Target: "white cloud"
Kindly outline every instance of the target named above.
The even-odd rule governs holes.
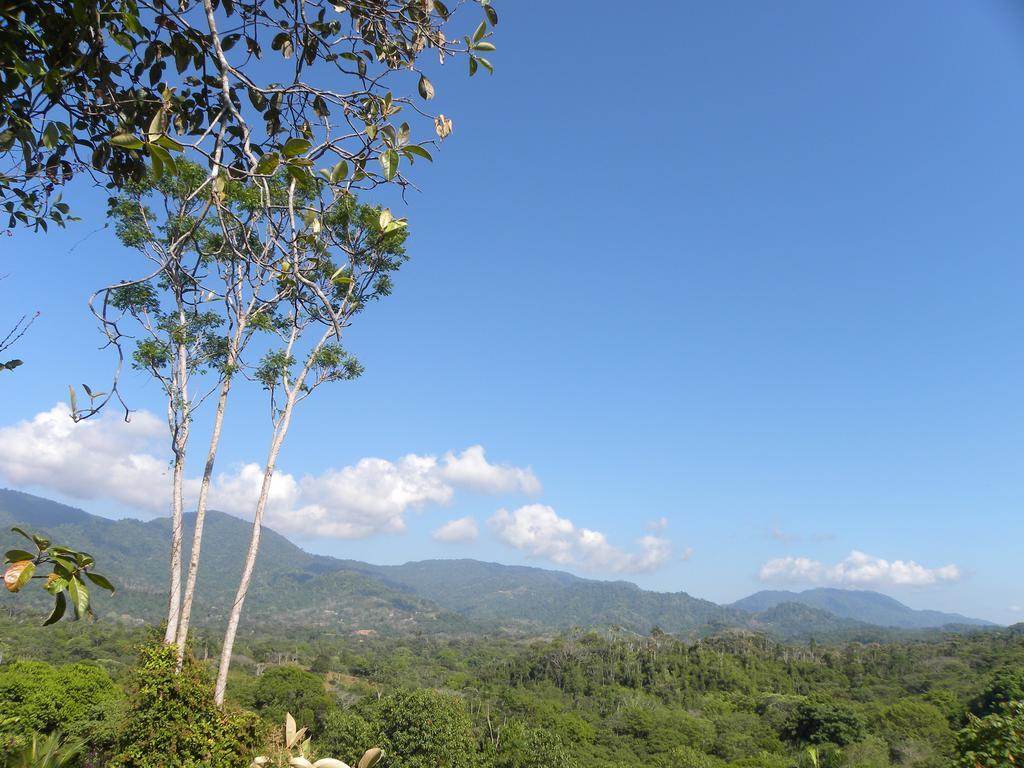
[[[133,413],[130,423],[112,412],[76,423],[71,420],[67,405],[60,404],[29,419],[0,429],[0,472],[11,484],[48,488],[69,496],[84,499],[108,498],[152,513],[169,508],[170,470],[168,462],[153,454],[168,443],[166,424],[148,412]]]
[[[263,478],[263,468],[257,463],[246,463],[229,472],[222,472],[215,475],[211,483],[208,507],[241,517],[251,518],[257,501]],[[267,509],[268,517],[294,507],[300,496],[299,485],[293,475],[275,471],[268,496]],[[186,495],[189,506],[193,505],[198,495],[199,481],[195,479],[187,482]]]
[[[273,476],[265,520],[272,529],[309,536],[349,539],[404,531],[407,512],[432,504],[450,505],[458,489],[495,494],[541,492],[540,482],[530,469],[488,462],[482,446],[473,446],[459,453],[449,452],[440,461],[436,456],[409,454],[395,461],[367,457],[352,465],[300,477],[280,470]],[[170,500],[170,467],[166,424],[149,412],[136,412],[128,424],[113,413],[78,423],[71,422],[67,406],[59,405],[28,420],[0,429],[0,475],[14,485],[47,488],[81,499],[111,499],[148,515],[166,514]],[[246,463],[216,474],[211,485],[209,507],[251,519],[262,479],[262,466],[255,463]],[[200,482],[193,478],[186,480],[187,505],[194,506]]]
[[[570,520],[559,517],[550,506],[534,504],[522,507],[511,513],[505,509],[499,510],[489,521],[503,542],[534,557],[550,560],[557,563],[568,564],[574,562],[573,548],[576,534],[575,526]]]
[[[900,586],[920,586],[958,580],[961,574],[959,568],[954,564],[933,568],[923,566],[912,560],[888,560],[854,550],[842,561],[829,567],[819,561],[801,557],[786,557],[768,561],[760,568],[759,577],[762,581],[785,583],[828,583],[846,586],[875,586],[879,585]]]
[[[539,495],[542,491],[541,483],[530,468],[521,468],[508,465],[498,465],[489,463],[486,458],[484,448],[478,444],[468,448],[460,454],[449,452],[445,454],[440,474],[445,479],[454,484],[488,493],[510,493],[519,492],[533,496]]]
[[[645,526],[646,530],[655,533],[664,532],[669,526],[669,521],[667,517],[663,516],[656,520],[648,521]]]
[[[650,535],[639,538],[640,552],[629,553],[610,543],[603,532],[577,527],[571,520],[559,516],[552,507],[533,503],[511,512],[503,508],[493,515],[489,522],[500,540],[534,558],[547,560],[564,565],[576,565],[587,569],[620,572],[638,572],[652,570],[668,562],[673,553],[670,540]]]
[[[479,537],[479,529],[476,521],[471,515],[449,521],[434,531],[432,535],[433,540],[448,543],[462,543],[474,541]]]
[[[308,505],[279,518],[278,527],[314,535],[345,539],[360,538],[377,533],[396,533],[405,530],[404,514],[410,509],[417,509],[431,503],[445,505],[453,501],[455,490],[438,476],[436,458],[410,454],[394,462],[376,458],[362,459],[355,465],[313,476],[304,477],[300,484],[302,500]]]

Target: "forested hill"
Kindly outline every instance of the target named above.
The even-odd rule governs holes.
[[[621,627],[645,634],[655,626],[669,633],[696,636],[731,628],[762,632],[790,640],[809,637],[884,640],[895,636],[889,627],[925,627],[927,623],[910,623],[898,610],[867,615],[841,604],[840,596],[869,594],[834,590],[835,610],[803,600],[768,600],[760,607],[745,601],[726,607],[685,594],[644,591],[632,583],[588,580],[564,572],[467,560],[429,560],[397,566],[381,566],[308,554],[282,536],[266,530],[246,609],[253,622],[266,626],[283,624],[349,631],[369,630],[383,634],[431,633],[460,635],[499,631],[534,633],[577,627]],[[45,534],[56,542],[90,552],[119,589],[113,597],[99,596],[95,606],[99,616],[128,623],[155,622],[163,615],[168,554],[169,520],[112,520],[21,492],[0,489],[0,545],[7,549],[19,542],[9,528],[17,524]],[[222,623],[234,596],[251,524],[220,512],[208,513],[196,616],[200,623]],[[972,620],[930,612],[915,612],[891,600],[906,613],[934,616],[936,627],[953,621],[965,625]],[[6,605],[32,605],[32,595],[3,595]],[[47,609],[39,602],[40,615]]]
[[[848,590],[829,588],[816,588],[797,593],[790,591],[761,591],[735,602],[731,606],[753,613],[763,612],[785,603],[795,603],[828,612],[838,617],[853,619],[876,625],[911,629],[939,627],[949,625],[993,626],[990,622],[961,615],[930,610],[915,610],[886,595],[866,590]]]
[[[629,582],[612,582],[583,579],[567,573],[520,566],[509,566],[472,560],[428,560],[396,566],[375,566],[347,561],[349,567],[380,577],[385,583],[412,591],[451,611],[488,623],[507,622],[511,616],[517,621],[553,628],[618,624],[643,631],[655,626],[671,632],[684,632],[701,626],[718,624],[741,625],[750,621],[743,613],[683,593],[662,593],[646,591]]]

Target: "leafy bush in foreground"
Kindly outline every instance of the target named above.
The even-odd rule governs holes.
[[[959,759],[957,765],[963,768],[1024,768],[1024,701],[1013,701],[1003,707],[1000,712],[981,718],[971,714],[968,724],[958,735],[958,745]]]
[[[223,712],[213,704],[211,681],[203,669],[191,658],[186,658],[182,671],[176,674],[176,652],[173,646],[155,644],[142,647],[129,698],[130,707],[116,757],[107,765],[111,768],[232,768],[247,765],[261,740],[262,727],[253,713]]]

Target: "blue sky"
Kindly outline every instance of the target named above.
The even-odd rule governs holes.
[[[1010,0],[875,2],[653,2],[636,25],[591,3],[500,3],[495,76],[466,79],[461,67],[434,75],[438,109],[454,118],[455,130],[409,200],[411,262],[400,274],[395,295],[362,318],[347,342],[367,366],[363,380],[324,391],[299,415],[279,466],[299,483],[376,456],[395,466],[407,453],[438,460],[418,477],[433,486],[398,516],[406,529],[352,540],[290,533],[315,551],[382,562],[457,556],[553,566],[726,602],[766,586],[836,584],[877,588],[915,606],[954,610],[1007,623],[1024,619],[1024,593],[1010,548],[1022,537],[1022,247],[1024,243],[1024,16]],[[67,383],[102,382],[109,363],[84,304],[91,289],[130,270],[131,260],[103,227],[103,193],[81,184],[66,195],[85,220],[47,237],[18,232],[5,247],[5,313],[43,312],[17,352],[27,363],[2,381],[8,426],[32,418],[63,400]],[[233,403],[220,465],[227,473],[262,459],[268,427],[258,392],[245,392]],[[0,451],[0,472],[8,482],[109,515],[133,511],[124,495],[19,474]],[[443,456],[476,445],[492,464],[530,469],[544,489],[532,495],[516,473],[491,470],[491,483],[455,482]],[[469,516],[478,522],[475,542],[439,543],[430,534],[447,521]],[[134,375],[126,384],[134,407],[159,410],[158,391]],[[555,547],[521,538],[530,521],[553,525]],[[609,549],[583,550],[581,529],[603,533]],[[645,561],[644,535],[672,541]]]

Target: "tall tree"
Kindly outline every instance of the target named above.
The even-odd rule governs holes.
[[[152,375],[164,393],[173,462],[170,506],[172,525],[168,609],[165,642],[174,642],[180,616],[185,467],[194,410],[216,386],[207,386],[200,393],[192,386],[194,377],[210,367],[223,375],[225,350],[220,331],[226,319],[207,308],[213,297],[208,288],[211,259],[203,246],[210,238],[204,219],[212,201],[191,194],[206,176],[198,166],[184,164],[176,175],[155,183],[149,175],[139,182],[128,184],[124,195],[111,200],[111,215],[122,243],[141,252],[153,266],[150,273],[139,279],[122,282],[102,292],[102,326],[111,342],[117,345],[125,332],[124,323],[129,317],[141,332],[132,356],[133,366]],[[154,190],[162,193],[162,209],[159,213],[147,204]]]
[[[423,68],[422,53],[433,49],[442,64],[450,56],[467,55],[470,76],[492,65],[481,55],[495,49],[489,38],[498,16],[488,0],[473,0],[483,11],[459,36],[450,35],[453,13],[439,0],[273,3],[262,0],[205,0],[167,5],[164,0],[126,1],[93,7],[85,0],[90,17],[86,42],[65,39],[38,15],[23,9],[14,14],[20,26],[39,40],[17,54],[25,65],[14,88],[19,98],[0,92],[0,112],[21,127],[0,145],[0,157],[21,157],[20,171],[0,178],[0,184],[38,215],[49,203],[50,188],[71,178],[80,166],[67,159],[89,150],[88,168],[131,196],[133,189],[189,172],[188,191],[177,195],[179,221],[149,235],[149,246],[165,238],[155,253],[156,272],[100,290],[97,315],[123,361],[122,334],[111,312],[126,312],[140,321],[140,305],[116,299],[146,283],[167,290],[172,302],[146,331],[163,333],[165,355],[143,365],[164,383],[173,453],[171,576],[166,641],[185,647],[201,547],[203,518],[228,395],[254,313],[262,317],[260,328],[285,333],[285,348],[256,372],[272,394],[273,432],[250,550],[226,633],[223,678],[259,543],[259,531],[273,469],[295,405],[322,383],[356,375],[359,367],[339,347],[343,329],[369,298],[384,294],[393,253],[383,244],[404,237],[404,220],[354,204],[352,195],[386,185],[408,188],[408,170],[417,159],[432,160],[423,122],[442,140],[453,130],[450,118],[424,111],[436,90]],[[222,302],[228,335],[221,337],[218,403],[202,482],[188,574],[182,590],[184,476],[195,398],[188,388],[193,371],[206,363],[202,337],[214,321],[199,307],[212,299]],[[88,418],[120,395],[120,363],[110,385],[81,408],[72,402],[73,418]],[[209,227],[219,231],[220,258],[201,257],[197,238]],[[376,221],[378,243],[372,244],[364,221],[350,229],[356,211]],[[287,77],[277,79],[282,68],[257,63],[266,53],[284,60]],[[25,190],[48,167],[43,198]],[[325,273],[332,247],[346,262]],[[27,213],[12,210],[11,224],[31,222]],[[214,287],[204,285],[210,264],[216,265]],[[67,66],[86,79],[59,79]],[[279,316],[276,303],[291,301],[289,311]],[[205,331],[184,330],[199,323]]]
[[[165,393],[173,459],[171,498],[172,527],[169,602],[165,641],[179,646],[179,659],[183,658],[195,589],[209,491],[229,395],[234,378],[244,369],[243,353],[256,333],[268,329],[282,295],[277,269],[244,223],[258,220],[262,212],[242,183],[230,182],[216,201],[217,215],[208,215],[213,201],[195,194],[205,185],[206,172],[194,163],[178,162],[174,176],[148,174],[142,181],[128,184],[124,192],[111,201],[110,214],[122,243],[143,253],[154,267],[148,274],[103,289],[96,300],[102,325],[112,345],[120,347],[122,338],[133,336],[138,339],[132,355],[133,365],[152,374]],[[204,400],[215,394],[216,400],[211,436],[196,500],[196,519],[185,586],[182,591],[183,512],[185,505],[184,473],[192,422]],[[198,376],[198,386],[189,386]]]
[[[273,208],[263,233],[276,245],[274,251],[283,295],[274,325],[280,345],[266,351],[254,374],[269,394],[272,433],[256,505],[250,541],[224,638],[215,689],[216,703],[223,703],[236,632],[253,573],[261,539],[262,523],[279,453],[287,435],[296,406],[324,384],[354,378],[362,373],[361,365],[341,346],[344,332],[368,303],[391,294],[391,276],[405,260],[406,221],[394,218],[389,210],[361,205],[348,193],[326,203],[310,186],[291,179],[283,206]]]

